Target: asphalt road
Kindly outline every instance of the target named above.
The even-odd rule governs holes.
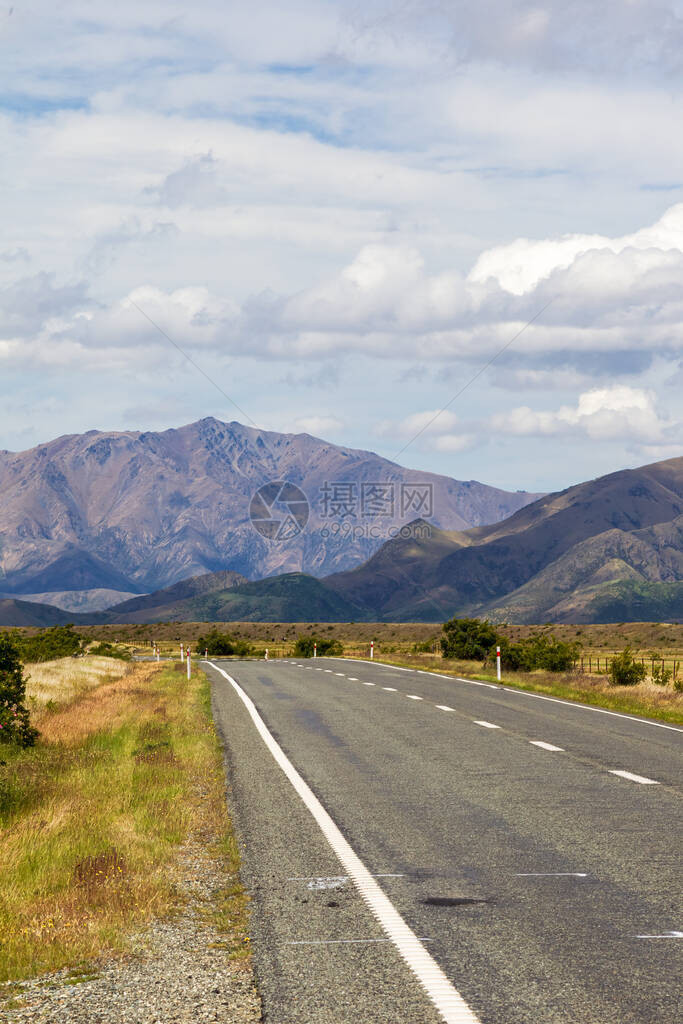
[[[360,662],[319,659],[299,662],[215,662],[245,690],[278,744],[321,802],[355,852],[481,1024],[671,1024],[680,1019],[683,916],[681,901],[681,800],[683,731],[516,692]],[[255,962],[267,1024],[425,1024],[443,1019],[350,880],[320,828],[267,747],[238,693],[216,669],[202,662],[212,682],[214,715],[225,744],[231,805],[243,852],[243,876],[251,895]]]

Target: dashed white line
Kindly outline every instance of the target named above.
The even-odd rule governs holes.
[[[645,785],[658,785],[659,783],[655,780],[650,779],[624,770],[609,770],[609,773],[633,782]]]
[[[474,723],[485,728],[492,729],[500,729],[501,727],[495,724],[482,720],[475,720]]]
[[[445,711],[454,711],[455,709],[445,705],[434,705],[439,709]]]
[[[337,672],[338,673],[333,673],[337,676],[341,677],[345,677],[345,673],[341,673]]]
[[[388,692],[397,692],[397,689],[393,687],[382,687],[382,689]]]
[[[529,741],[530,744],[538,747],[548,751],[564,752],[564,748],[561,748],[552,744],[542,741]]]
[[[587,873],[577,872],[532,872],[528,873],[516,873],[515,877],[578,877],[583,878],[587,877]]]
[[[345,838],[336,824],[270,733],[253,702],[231,676],[213,663],[208,663],[229,682],[244,705],[264,743],[317,823],[348,875],[352,878],[360,894],[387,936],[392,942],[442,1017],[445,1024],[480,1024],[479,1020],[449,979],[425,947],[422,940],[413,932]]]
[[[333,674],[333,670],[327,669],[322,671],[329,674]]]
[[[683,938],[683,931],[672,931],[670,932],[661,934],[641,935],[637,935],[636,938],[641,939],[679,939]]]
[[[375,686],[375,683],[371,682],[363,681],[362,685],[371,686]]]
[[[349,681],[359,681],[357,677],[348,677]]]

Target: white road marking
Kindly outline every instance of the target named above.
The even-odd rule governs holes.
[[[394,686],[383,686],[382,689],[387,691],[389,693],[396,693],[396,687]]]
[[[338,673],[333,673],[337,676],[341,677],[345,677],[345,673],[341,673],[337,672]]]
[[[563,752],[565,748],[561,748],[552,744],[542,741],[529,741],[531,745],[534,745],[545,750],[550,751]]]
[[[359,681],[357,677],[348,677],[349,681]]]
[[[435,705],[438,709],[446,711],[453,711],[456,710],[448,706],[442,705]]]
[[[333,674],[333,670],[327,669],[323,671],[329,674]]]
[[[264,743],[317,823],[342,865],[357,887],[361,896],[390,940],[394,945],[444,1020],[445,1024],[480,1024],[479,1020],[449,979],[423,945],[424,940],[415,935],[350,845],[336,824],[270,733],[252,701],[231,676],[214,664],[208,663],[229,682],[243,703]]]
[[[579,877],[583,878],[587,877],[587,873],[573,872],[535,872],[531,873],[516,873],[515,877]]]
[[[500,729],[501,727],[483,720],[475,720],[474,723],[483,727],[491,729]]]
[[[610,773],[636,783],[647,785],[655,785],[660,784],[656,781],[624,770],[609,770]]]
[[[419,701],[421,701],[424,699],[420,696],[407,694],[409,695],[406,695],[408,699]]]
[[[363,944],[386,943],[392,943],[392,939],[373,938],[369,939],[352,939],[330,940],[306,940],[290,941],[284,944],[290,946],[319,945]],[[473,1020],[477,1018],[466,1018],[468,1017],[454,1018],[443,1018],[447,1020],[451,1019],[454,1021],[461,1019],[462,1021]],[[417,940],[419,942],[429,942],[434,941],[430,938],[422,937]]]
[[[344,883],[350,880],[348,875],[340,876],[296,876],[286,879],[289,881],[305,881],[311,883],[336,883],[340,882]],[[406,876],[401,873],[381,873],[373,876],[375,878],[402,878]],[[326,887],[321,885],[320,888]],[[309,885],[309,888],[314,886]]]
[[[637,935],[636,938],[641,939],[678,939],[683,938],[683,931],[672,931],[668,933],[648,935]]]
[[[363,682],[363,686],[373,686],[376,684],[372,683],[366,683],[364,680]]]
[[[499,687],[494,684],[492,684],[474,680],[466,679],[459,677],[449,677],[454,678],[458,681],[475,685],[483,687],[495,689],[499,689]]]
[[[500,686],[434,672],[424,672],[424,670],[404,669],[397,666],[384,665],[380,660],[373,663],[379,666],[397,670],[418,672],[439,678],[452,681],[454,679],[458,681],[498,689],[510,694],[519,695],[561,704],[565,706],[603,714],[644,725],[652,726],[683,734],[683,728],[631,715],[616,712],[605,709],[583,704],[579,702],[562,699],[513,688],[504,685]],[[364,664],[369,664],[368,660],[361,659],[343,658],[342,660],[360,662]]]

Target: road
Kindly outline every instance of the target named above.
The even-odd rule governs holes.
[[[423,1024],[443,1020],[490,1024],[670,1024],[679,1019],[683,916],[681,904],[681,800],[683,731],[523,693],[364,662],[318,658],[307,662],[202,662],[212,683],[214,716],[225,745],[230,800],[243,853],[243,877],[252,897],[252,930],[257,974],[268,1024]],[[361,892],[308,807],[274,757],[231,678],[252,702],[269,735],[327,812],[372,883],[417,941],[401,952],[371,895]],[[434,983],[420,974],[419,956],[427,957],[439,975]]]

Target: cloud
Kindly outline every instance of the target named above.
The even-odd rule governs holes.
[[[344,428],[344,422],[337,417],[321,415],[317,416],[299,417],[293,422],[297,430],[306,433],[316,436],[324,436],[330,433],[335,433]]]
[[[583,435],[595,441],[633,441],[643,445],[665,445],[673,441],[683,425],[680,421],[674,421],[659,412],[656,396],[652,392],[622,385],[616,385],[611,387],[590,389],[580,395],[576,406],[563,406],[554,411],[541,411],[522,406],[492,417],[489,424],[493,432],[506,435],[546,437],[571,434]]]

